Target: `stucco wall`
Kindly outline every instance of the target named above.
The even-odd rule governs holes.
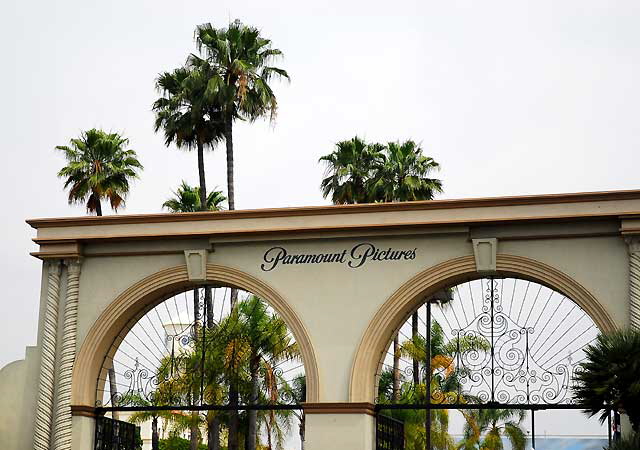
[[[502,225],[496,230],[459,227],[421,233],[414,231],[409,234],[371,232],[331,238],[288,236],[243,242],[230,240],[184,239],[141,240],[133,242],[89,244],[85,245],[80,282],[77,349],[81,347],[100,316],[113,301],[135,283],[162,270],[186,264],[183,249],[214,249],[208,255],[208,263],[237,269],[260,280],[277,292],[291,308],[302,324],[312,345],[319,371],[319,402],[349,402],[350,378],[356,352],[369,325],[386,300],[413,276],[437,264],[459,257],[474,255],[470,236],[498,237],[498,252],[538,260],[562,272],[584,287],[602,306],[618,327],[628,324],[628,251],[622,236],[613,236],[611,230],[619,230],[619,221],[614,219],[595,224]],[[11,364],[0,371],[0,440],[3,450],[20,450],[30,448],[38,376],[39,350],[31,349],[26,360]],[[280,265],[269,272],[261,269],[265,252],[276,245],[293,254],[341,253],[364,241],[383,249],[415,250],[415,259],[394,261],[371,261],[358,268],[333,263]],[[74,448],[86,448],[92,437],[91,418],[74,417]],[[362,415],[344,415],[342,424],[353,422],[361,436],[372,435],[372,420]],[[337,417],[317,415],[308,420],[310,428],[317,422],[318,427],[336,426]],[[310,439],[318,440],[317,450],[327,444],[321,434],[310,432]],[[43,311],[41,307],[38,343],[41,339]],[[43,283],[41,304],[46,295],[46,283]],[[61,298],[65,296],[63,272]],[[343,430],[347,443],[348,427]],[[471,271],[469,277],[477,276]]]

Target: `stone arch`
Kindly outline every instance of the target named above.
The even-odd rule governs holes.
[[[168,297],[180,290],[192,287],[193,283],[189,281],[186,265],[180,265],[157,272],[139,281],[120,294],[115,300],[108,305],[91,327],[77,355],[73,371],[72,404],[77,410],[94,407],[96,403],[96,384],[106,355],[123,327],[132,320],[140,317],[160,300]],[[293,334],[299,346],[305,370],[307,387],[307,402],[317,402],[319,395],[319,373],[313,348],[307,331],[297,314],[279,293],[264,282],[253,276],[239,270],[219,265],[207,264],[207,281],[246,290],[266,300],[283,319]]]
[[[470,276],[478,276],[474,256],[470,255],[449,260],[431,267],[415,275],[394,292],[377,312],[367,328],[357,349],[351,371],[349,391],[349,401],[374,403],[375,374],[381,363],[382,355],[388,346],[394,333],[426,296]],[[515,255],[497,254],[497,274],[505,276],[513,276],[542,284],[561,293],[578,304],[592,319],[601,331],[611,331],[617,328],[611,316],[588,290],[568,275],[553,267],[533,259]]]

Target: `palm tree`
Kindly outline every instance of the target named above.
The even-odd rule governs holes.
[[[433,200],[435,193],[442,193],[442,181],[428,177],[432,172],[439,169],[439,165],[433,158],[424,156],[421,147],[412,140],[401,142],[390,142],[384,149],[383,158],[371,181],[370,194],[376,202],[400,202],[424,200]]]
[[[183,180],[181,184],[173,194],[174,196],[163,203],[163,207],[174,213],[194,212],[206,210],[207,211],[219,211],[224,209],[223,203],[226,199],[222,191],[214,190],[207,195],[205,208],[201,207],[200,187],[192,187]]]
[[[291,396],[296,403],[300,404],[306,401],[306,375],[299,375],[293,379],[290,387],[292,395]],[[306,416],[303,408],[302,410],[298,411],[294,410],[293,413],[297,417],[299,424],[299,433],[301,445],[301,450],[305,450],[306,428]]]
[[[431,325],[430,355],[431,359],[427,370],[427,340],[419,334],[402,343],[397,352],[397,357],[406,357],[419,364],[412,380],[407,381],[402,377],[398,380],[391,369],[380,374],[378,403],[383,404],[395,403],[416,404],[424,404],[427,399],[427,383],[430,379],[429,401],[436,404],[465,403],[469,398],[461,389],[460,378],[464,373],[463,369],[456,367],[454,361],[456,352],[461,354],[471,351],[487,351],[490,347],[489,343],[483,338],[472,336],[457,337],[446,342],[443,330],[439,323],[434,321]],[[424,448],[430,438],[431,448],[444,450],[453,448],[453,441],[448,432],[449,415],[447,409],[423,410],[407,410],[392,410],[392,416],[405,422],[405,438],[408,448]],[[473,427],[473,421],[469,414],[462,413],[471,427]],[[430,437],[427,437],[425,425],[429,420],[431,424]],[[398,394],[393,386],[400,381],[401,387]],[[424,374],[421,380],[420,373]]]
[[[640,433],[634,433],[625,436],[618,440],[613,442],[612,444],[607,447],[607,450],[638,450],[640,447]]]
[[[526,442],[526,434],[520,426],[526,415],[525,410],[503,409],[483,409],[474,411],[467,411],[466,414],[473,418],[474,425],[468,421],[465,425],[464,439],[458,446],[459,449],[470,449],[479,448],[485,450],[503,450],[504,448],[502,437],[505,436],[510,442],[512,450],[525,450]]]
[[[261,364],[267,381],[273,381],[273,377],[268,376],[273,370],[273,366],[284,360],[292,360],[298,358],[298,350],[296,345],[289,336],[285,322],[274,314],[269,313],[266,304],[258,297],[253,295],[238,304],[239,316],[244,332],[244,339],[248,349],[248,365],[251,387],[249,404],[257,404],[260,389],[259,376]],[[248,415],[248,434],[247,438],[248,446],[247,450],[255,450],[257,439],[257,410],[249,410]],[[266,387],[272,392],[277,388],[277,384],[267,383]],[[277,397],[271,400],[277,401]]]
[[[167,411],[152,410],[144,411],[135,411],[129,418],[128,421],[135,424],[141,424],[151,420],[152,436],[152,450],[159,450],[159,442],[158,419],[162,418],[166,420],[172,420],[173,418],[171,413]],[[124,395],[120,401],[123,404],[130,406],[144,407],[157,406],[161,404],[161,396],[154,396],[150,399],[145,398],[137,392],[132,392]]]
[[[576,402],[585,408],[585,412],[591,416],[600,414],[600,421],[604,422],[612,410],[618,413],[623,413],[627,415],[635,432],[640,432],[640,380],[637,376],[640,372],[640,331],[632,329],[600,334],[594,343],[585,348],[586,361],[581,364],[581,370],[577,371],[575,376],[576,384],[574,388],[574,395]]]
[[[383,147],[378,144],[369,145],[362,139],[356,136],[353,139],[337,142],[333,152],[320,158],[319,161],[325,163],[325,177],[320,184],[324,198],[331,196],[332,204],[347,204],[364,203],[376,200],[371,198],[369,184],[376,168],[382,163],[383,157],[382,153]]]
[[[205,210],[212,211],[218,211],[224,209],[222,204],[226,199],[222,192],[215,190],[209,193],[206,198],[206,207],[202,208],[201,204],[200,187],[190,187],[184,180],[179,187],[174,193],[174,197],[169,199],[163,203],[163,207],[168,209],[171,213],[178,213],[193,212]],[[210,285],[204,288],[207,318],[206,316],[206,322],[209,327],[213,326],[213,303]],[[200,318],[199,292],[198,288],[193,289],[194,321],[196,329]]]
[[[207,80],[206,97],[220,107],[226,144],[229,209],[235,210],[233,138],[233,124],[236,119],[253,121],[268,114],[273,121],[277,110],[277,99],[269,83],[274,78],[289,78],[286,71],[272,65],[274,59],[283,55],[281,51],[272,47],[271,41],[260,35],[260,30],[235,20],[229,24],[227,28],[216,29],[209,23],[198,26],[195,32],[197,46],[203,57],[191,55],[189,59],[189,65],[195,67],[206,67]]]
[[[162,128],[164,132],[166,146],[175,142],[178,148],[189,150],[196,149],[198,158],[200,208],[205,208],[207,203],[207,195],[204,162],[204,148],[212,148],[223,135],[221,111],[213,101],[211,97],[206,95],[207,89],[206,66],[193,64],[188,68],[179,68],[171,72],[165,72],[160,74],[156,81],[156,88],[161,95],[153,104],[152,108],[156,114],[155,127],[156,132]]]
[[[384,146],[377,145],[380,150],[380,158],[373,159],[373,166],[371,176],[366,181],[367,192],[370,200],[377,202],[403,202],[421,200],[432,200],[436,193],[442,193],[442,184],[440,180],[427,177],[430,173],[440,167],[431,157],[424,156],[421,147],[411,140],[403,142],[391,142]],[[418,315],[417,311],[412,314],[412,336],[414,340],[418,335]],[[413,371],[414,383],[418,383],[418,361],[413,359]],[[394,340],[394,348],[398,347],[398,336]],[[398,364],[396,355],[393,364]]]
[[[143,169],[134,150],[126,149],[130,141],[116,133],[109,133],[96,129],[91,129],[82,133],[79,138],[71,139],[69,146],[56,146],[55,148],[64,152],[68,164],[58,172],[58,177],[65,178],[65,188],[70,188],[68,198],[69,204],[78,203],[86,203],[87,210],[91,213],[95,212],[97,216],[102,216],[102,207],[101,202],[104,198],[109,201],[112,208],[116,211],[120,207],[124,206],[124,200],[129,191],[130,181],[138,177],[138,171]]]

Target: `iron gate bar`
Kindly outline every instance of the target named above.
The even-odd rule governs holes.
[[[133,406],[111,407],[97,407],[95,412],[99,415],[109,412],[125,412],[148,411],[210,411],[219,410],[223,411],[240,410],[289,410],[304,409],[304,406],[300,404],[282,404],[264,405],[256,404],[254,405],[202,405],[148,406]]]
[[[422,410],[425,409],[435,409],[439,410],[444,409],[460,410],[469,409],[502,409],[525,410],[533,410],[537,411],[548,410],[584,410],[585,406],[570,404],[515,404],[511,403],[507,404],[496,403],[478,404],[461,404],[457,403],[443,404],[436,404],[433,403],[429,404],[378,404],[374,405],[374,411],[391,410],[414,409]]]

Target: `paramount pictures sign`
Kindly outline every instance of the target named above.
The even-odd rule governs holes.
[[[415,260],[417,248],[409,249],[397,249],[392,247],[380,248],[370,243],[366,242],[355,245],[351,248],[336,252],[324,253],[290,253],[286,248],[278,246],[270,248],[264,253],[261,269],[266,272],[271,271],[282,265],[338,264],[346,265],[350,268],[355,269],[362,267],[371,262],[387,262]]]

